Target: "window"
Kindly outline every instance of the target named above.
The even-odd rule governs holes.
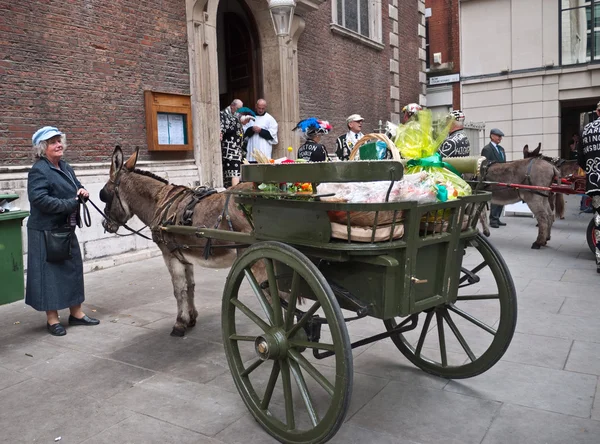
[[[565,65],[586,63],[596,61],[600,61],[600,0],[559,0],[561,5],[561,64]]]
[[[332,0],[332,29],[348,36],[352,36],[364,41],[368,40],[380,43],[382,42],[381,16],[381,0]]]

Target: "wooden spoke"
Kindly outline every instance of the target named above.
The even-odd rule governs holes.
[[[309,341],[297,340],[289,340],[290,344],[297,347],[304,347],[313,349],[324,350],[335,351],[335,348],[333,344],[322,343]]]
[[[488,300],[499,299],[500,295],[496,293],[497,294],[488,294],[468,295],[458,296],[457,299],[458,301],[479,300]]]
[[[231,340],[247,342],[253,342],[257,339],[256,338],[255,336],[248,336],[233,334],[235,335],[230,335],[229,338]]]
[[[272,308],[269,303],[264,293],[253,274],[249,269],[245,269],[244,273],[249,282],[251,287],[261,306],[267,318],[271,325],[273,325],[273,313]]]
[[[295,429],[295,423],[293,401],[293,396],[291,384],[290,370],[289,365],[287,360],[283,360],[281,363],[281,371],[283,387],[285,404],[286,418],[286,424],[289,430]]]
[[[311,307],[302,317],[287,333],[287,337],[290,338],[304,325],[321,306],[320,302],[316,301]]]
[[[292,279],[290,295],[287,308],[285,320],[285,325],[284,329],[287,331],[290,329],[294,321],[295,312],[299,289],[300,277],[296,271],[294,270]]]
[[[231,303],[249,318],[265,332],[267,332],[271,327],[265,322],[249,308],[237,299],[231,299]]]
[[[429,327],[433,316],[433,312],[427,312],[426,316],[420,336],[418,342],[415,352],[415,356],[420,356]]]
[[[262,364],[266,361],[264,361],[260,359],[258,359],[255,361],[247,368],[241,373],[241,376],[247,376],[251,373]]]
[[[456,306],[449,305],[447,308],[452,311],[459,315],[470,322],[486,331],[490,334],[495,335],[497,331],[491,327],[469,314],[462,310],[455,307]]]
[[[288,360],[294,378],[298,387],[299,392],[307,410],[310,420],[314,428],[320,422],[317,411],[315,409],[311,398],[310,393],[303,376],[298,363],[292,360]]]
[[[268,407],[273,394],[280,371],[280,364],[278,360],[274,361],[269,380],[266,387],[264,396],[261,402],[261,409],[266,411]]]
[[[313,379],[319,383],[319,384],[330,396],[334,396],[334,387],[325,376],[320,373],[302,354],[295,350],[291,350],[287,353],[289,353],[290,357],[299,364],[301,368],[305,370]]]
[[[269,285],[269,293],[271,297],[271,302],[273,315],[273,325],[278,326],[283,326],[283,317],[281,307],[281,303],[279,297],[279,289],[277,284],[277,280],[275,274],[275,268],[272,259],[265,259]]]
[[[447,362],[447,356],[445,338],[444,330],[443,325],[443,319],[442,315],[440,311],[436,311],[436,318],[438,334],[439,344],[441,359],[442,367],[447,367],[448,363]]]
[[[475,361],[476,357],[468,345],[466,341],[458,329],[458,328],[452,319],[448,311],[444,310],[442,314],[448,325],[459,342],[465,352],[471,361],[471,363]]]

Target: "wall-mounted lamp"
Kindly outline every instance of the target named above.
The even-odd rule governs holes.
[[[295,0],[268,0],[269,8],[275,31],[277,36],[289,36],[296,2]]]

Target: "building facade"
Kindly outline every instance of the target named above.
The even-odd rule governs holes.
[[[127,155],[140,146],[141,166],[178,184],[221,186],[222,179],[219,137],[219,111],[236,97],[252,108],[261,96],[268,101],[268,110],[279,122],[279,142],[273,156],[283,156],[288,145],[297,148],[300,142],[292,129],[301,118],[316,116],[331,121],[335,130],[324,143],[333,152],[335,136],[346,132],[345,117],[356,112],[365,116],[365,131],[375,130],[380,120],[398,121],[400,109],[406,102],[425,101],[425,0],[298,0],[290,37],[276,37],[266,0],[161,0],[44,2],[0,0],[0,31],[0,104],[0,192],[17,192],[21,197],[15,204],[26,210],[26,176],[32,161],[31,134],[42,125],[54,125],[67,133],[68,146],[65,155],[95,200],[108,175],[109,159],[115,145],[121,145]],[[191,112],[190,151],[148,151],[144,94],[147,90],[189,98]],[[81,231],[84,259],[107,267],[123,254],[139,255],[154,249],[148,242],[136,237],[118,238],[103,233],[97,216],[92,227]]]
[[[438,114],[445,114],[454,109],[461,109],[460,97],[460,71],[461,67],[460,58],[459,0],[426,0],[427,48],[427,59],[426,63],[428,83],[427,90],[427,104],[429,109]]]
[[[543,154],[570,158],[569,146],[572,137],[589,118],[589,112],[594,110],[600,97],[600,42],[597,24],[600,20],[600,0],[460,0],[460,9],[462,109],[469,115],[477,115],[479,120],[485,121],[487,128],[498,127],[506,134],[503,143],[509,159],[521,158],[524,145],[534,148],[541,142]]]

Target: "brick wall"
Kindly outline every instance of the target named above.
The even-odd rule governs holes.
[[[418,0],[392,0],[391,3],[397,4],[398,10],[398,15],[399,53],[398,57],[400,70],[400,100],[401,106],[411,103],[419,103],[419,94],[424,94],[419,78],[419,74],[422,70],[423,61],[419,59],[419,48],[421,48],[421,41],[418,35],[418,26],[421,21],[422,16],[418,10]]]
[[[384,2],[382,12],[382,32],[384,47],[382,51],[368,46],[354,39],[339,35],[331,31],[331,1],[326,1],[314,12],[306,15],[306,27],[298,42],[298,54],[300,93],[300,118],[315,116],[328,120],[333,126],[333,132],[323,138],[323,142],[331,153],[335,150],[335,139],[347,131],[345,119],[349,114],[360,113],[365,119],[362,132],[372,132],[378,125],[380,119],[384,124],[393,112],[390,95],[392,76],[390,72],[390,59],[394,58],[394,53],[389,44],[389,37],[392,27],[388,12],[389,3]],[[400,27],[400,41],[399,60],[401,81],[400,96],[405,102],[418,101],[419,89],[419,75],[417,26],[418,20],[417,0],[407,2],[400,2],[400,19],[407,27]]]
[[[460,47],[459,24],[459,6],[457,0],[425,0],[426,7],[431,8],[432,14],[428,19],[429,23],[429,46],[430,68],[432,75],[442,75],[456,73],[460,73]],[[453,84],[453,109],[460,109],[460,83]],[[433,53],[442,53],[442,67],[447,63],[452,63],[452,69],[443,68],[438,72],[438,67],[433,64]]]
[[[143,91],[147,89],[165,92],[190,94],[185,10],[185,0],[116,0],[30,1],[0,0],[0,127],[0,165],[31,164],[31,134],[42,125],[56,125],[67,134],[69,145],[64,157],[71,162],[107,161],[115,144],[120,144],[128,151],[135,146],[146,147],[146,141]],[[162,159],[166,155],[140,150],[144,159]],[[191,153],[167,154],[169,159],[193,157]]]

